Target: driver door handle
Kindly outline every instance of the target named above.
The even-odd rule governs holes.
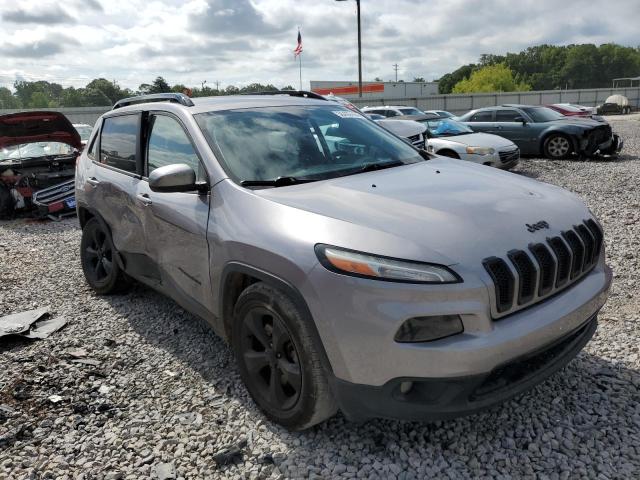
[[[148,206],[152,204],[153,203],[148,194],[137,194],[136,198],[146,206]]]
[[[94,188],[96,188],[100,182],[100,181],[95,178],[95,177],[91,177],[87,179],[87,183],[88,183]]]

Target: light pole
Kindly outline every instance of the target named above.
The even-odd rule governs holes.
[[[361,43],[361,21],[360,0],[356,0],[357,8],[357,18],[358,40],[358,93],[359,97],[362,97],[362,66]],[[337,1],[348,1],[346,0],[334,0]]]

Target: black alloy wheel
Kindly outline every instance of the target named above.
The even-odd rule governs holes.
[[[302,378],[299,357],[291,337],[278,313],[262,306],[257,306],[247,312],[242,320],[242,354],[247,371],[252,383],[256,388],[258,395],[275,409],[283,411],[290,410],[298,401],[302,387]]]
[[[121,269],[116,258],[116,251],[109,231],[103,224],[95,218],[91,218],[83,227],[80,251],[81,262],[84,274],[88,284],[99,294],[108,294],[123,291],[130,285],[130,279]]]

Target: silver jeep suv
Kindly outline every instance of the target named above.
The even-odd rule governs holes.
[[[231,344],[243,379],[251,396],[268,417],[290,429],[303,429],[329,418],[339,409],[352,421],[376,417],[435,420],[471,413],[529,389],[568,363],[592,337],[610,286],[611,270],[606,266],[602,228],[578,197],[560,188],[516,175],[419,151],[361,115],[338,104],[303,92],[281,92],[275,94],[191,99],[176,93],[122,100],[98,121],[75,171],[77,207],[82,230],[81,261],[87,281],[100,295],[125,290],[132,278],[160,291],[203,320]]]

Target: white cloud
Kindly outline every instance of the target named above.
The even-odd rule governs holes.
[[[254,82],[297,85],[298,69],[293,57],[298,25],[303,35],[303,79],[306,85],[310,79],[355,79],[357,75],[355,2],[300,0],[107,0],[67,0],[61,8],[56,0],[21,0],[18,7],[0,5],[0,51],[3,61],[0,67],[0,85],[11,85],[16,77],[54,81],[67,85],[82,86],[89,79],[102,76],[133,88],[162,74],[169,82],[198,85],[205,79],[211,84],[218,79],[223,84],[246,84]],[[579,0],[522,0],[518,2],[503,0],[378,0],[362,3],[364,79],[392,78],[394,62],[400,64],[399,77],[409,80],[415,76],[433,79],[466,63],[473,62],[483,53],[500,54],[538,44],[600,43],[613,42],[636,46],[640,3],[636,0],[583,1]]]

